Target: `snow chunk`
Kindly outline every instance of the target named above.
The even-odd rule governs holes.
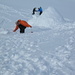
[[[0,28],[0,34],[7,34],[8,32],[8,31],[2,28]]]

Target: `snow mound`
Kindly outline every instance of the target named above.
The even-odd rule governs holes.
[[[30,24],[34,26],[45,27],[46,28],[50,28],[56,25],[60,25],[66,21],[63,19],[63,18],[54,8],[50,7],[49,8],[45,10],[41,16],[37,17],[36,16],[35,14],[33,18],[34,19],[32,19],[28,21],[29,23]]]
[[[0,34],[7,34],[8,32],[8,31],[2,28],[0,28]]]

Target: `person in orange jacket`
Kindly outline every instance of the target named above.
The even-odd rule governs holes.
[[[27,26],[28,27],[32,28],[32,26],[27,23],[27,22],[23,20],[19,20],[16,22],[16,26],[14,30],[13,31],[14,33],[17,29],[18,31],[18,27],[20,29],[20,33],[24,33]]]

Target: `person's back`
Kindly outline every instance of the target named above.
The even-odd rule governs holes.
[[[40,7],[38,11],[42,12],[43,11],[41,7]]]
[[[33,27],[26,22],[27,21],[22,20],[21,19],[20,24],[26,27]]]

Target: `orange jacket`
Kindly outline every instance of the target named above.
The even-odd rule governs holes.
[[[18,20],[19,24],[20,24],[26,27],[33,27],[26,22],[27,21],[22,20]],[[14,33],[19,27],[16,23],[16,26],[14,30],[13,29]]]

